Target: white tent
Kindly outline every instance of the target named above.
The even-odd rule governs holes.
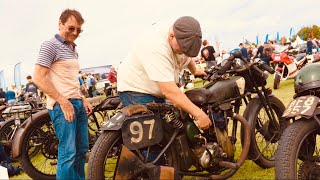
[[[301,44],[305,44],[307,42],[303,40],[298,36],[297,35],[296,41],[291,44],[294,48]]]

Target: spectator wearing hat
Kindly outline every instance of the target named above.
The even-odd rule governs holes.
[[[185,65],[194,75],[207,75],[204,71],[196,68],[194,60],[189,57],[196,57],[200,51],[202,40],[202,34],[200,25],[198,21],[192,17],[188,16],[184,16],[172,23],[165,25],[158,23],[152,27],[149,31],[143,33],[143,39],[140,39],[129,54],[127,59],[120,64],[118,71],[118,93],[124,106],[135,104],[145,104],[151,102],[164,103],[166,98],[180,108],[194,116],[200,128],[205,129],[209,128],[211,122],[208,116],[199,108],[190,101],[185,94],[181,91],[177,85],[179,82],[179,74]]]
[[[208,41],[207,40],[203,40],[203,46],[204,46],[201,51],[201,58],[205,60],[206,62],[206,68],[208,69],[212,66],[216,65],[216,59],[215,59],[218,55],[215,51],[214,47],[210,45]]]

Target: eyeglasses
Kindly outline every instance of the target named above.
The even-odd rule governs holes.
[[[77,34],[79,34],[84,31],[82,29],[71,26],[69,27],[68,28],[69,33],[70,32],[74,32],[76,29]]]

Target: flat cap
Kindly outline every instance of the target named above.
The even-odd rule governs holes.
[[[202,34],[200,25],[198,21],[194,18],[190,16],[183,16],[176,20],[173,26],[173,30],[179,46],[184,54],[190,57],[194,57],[197,56],[200,50],[202,42]]]

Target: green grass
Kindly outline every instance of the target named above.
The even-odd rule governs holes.
[[[274,168],[267,169],[263,169],[256,165],[253,161],[247,160],[245,162],[231,179],[274,179]],[[293,98],[294,92],[293,83],[293,79],[285,81],[281,81],[280,88],[277,90],[273,90],[273,93],[283,102],[286,107]],[[21,174],[10,178],[11,179],[31,179],[24,173]],[[273,84],[273,75],[272,75],[268,78],[267,82],[267,86],[265,87],[270,87],[272,90]],[[237,152],[239,155],[241,149],[241,145],[239,141],[238,141],[236,145],[238,151]],[[196,80],[195,87],[201,87],[202,85],[202,81]],[[243,109],[240,111],[243,112]],[[86,166],[87,168],[87,163]]]

